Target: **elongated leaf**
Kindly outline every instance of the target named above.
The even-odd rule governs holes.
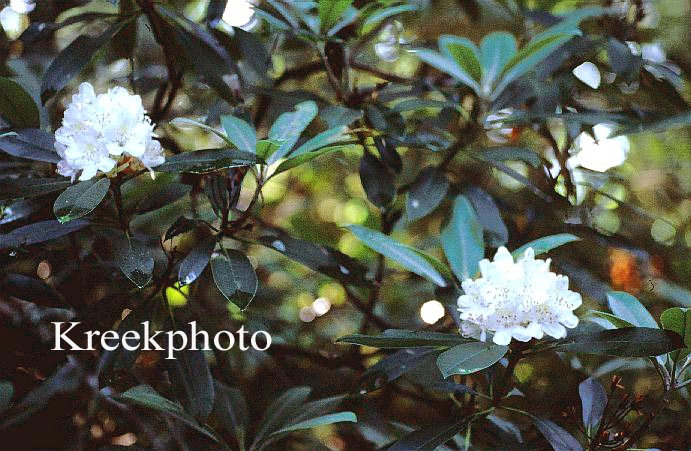
[[[250,449],[256,449],[256,445],[263,442],[273,432],[285,426],[299,410],[302,405],[306,402],[311,392],[310,387],[294,387],[285,392],[272,403],[267,409],[253,443]]]
[[[616,328],[634,327],[636,326],[627,321],[615,315],[606,312],[598,311],[591,311],[590,314],[598,318],[603,319]]]
[[[446,195],[449,185],[448,181],[444,173],[435,167],[431,166],[422,170],[409,190],[406,201],[406,212],[407,218],[411,221],[418,219],[425,216],[431,212],[439,205]]]
[[[320,21],[320,28],[322,33],[325,33],[338,23],[343,14],[353,2],[353,0],[319,0],[318,5],[318,13]]]
[[[40,279],[21,274],[7,273],[0,281],[0,286],[3,292],[8,295],[34,304],[52,307],[64,307],[68,305],[62,295],[53,287]]]
[[[9,406],[14,395],[14,389],[13,384],[9,381],[4,380],[0,382],[0,413],[4,412]]]
[[[484,232],[484,237],[492,247],[498,248],[506,243],[509,237],[507,228],[503,221],[500,211],[491,195],[482,189],[473,186],[468,188],[464,194],[472,204],[478,220],[482,227]]]
[[[467,417],[462,419],[440,424],[434,424],[412,432],[408,434],[387,449],[389,451],[428,451],[433,450],[442,445],[448,441],[467,426],[468,421]]]
[[[433,365],[433,359],[439,351],[433,347],[421,347],[409,349],[401,349],[387,356],[380,360],[374,365],[368,368],[359,381],[358,393],[361,395],[374,391],[395,380],[407,373],[414,370],[422,365]]]
[[[278,117],[269,130],[268,137],[272,141],[281,143],[279,149],[269,158],[268,163],[271,164],[286,156],[292,149],[302,133],[317,115],[318,107],[314,101],[306,101],[300,103],[295,106],[295,111],[283,113]]]
[[[0,115],[15,129],[40,128],[40,118],[38,108],[31,97],[20,84],[6,77],[0,77]]]
[[[439,48],[442,54],[455,61],[457,65],[463,69],[475,82],[480,80],[482,71],[479,59],[479,50],[475,44],[466,38],[450,35],[442,35],[439,39]]]
[[[106,178],[100,178],[83,181],[69,187],[59,195],[54,204],[53,209],[55,215],[62,224],[85,216],[92,212],[101,202],[105,197],[110,187],[110,179]]]
[[[388,18],[396,16],[403,13],[416,11],[420,9],[420,5],[416,4],[404,4],[383,8],[378,8],[374,13],[369,15],[364,21],[362,25],[362,33],[364,34],[368,32],[372,29],[379,23]]]
[[[217,439],[208,431],[197,423],[195,419],[182,410],[180,405],[171,401],[157,393],[153,388],[147,385],[139,385],[125,391],[120,397],[124,401],[157,411],[171,416],[179,420],[210,438],[217,443]]]
[[[95,37],[84,35],[78,37],[62,51],[58,55],[51,63],[43,77],[41,88],[41,100],[45,104],[49,98],[68,84],[72,78],[80,72],[91,60],[97,51],[114,37],[130,20],[123,20],[112,25],[101,34]]]
[[[462,281],[472,277],[477,273],[479,261],[484,257],[484,244],[482,228],[470,201],[465,196],[461,195],[455,198],[451,219],[441,233],[441,241],[444,252],[454,274]]]
[[[63,224],[56,220],[47,220],[38,222],[17,228],[6,234],[0,234],[0,249],[13,248],[18,248],[22,246],[37,244],[59,238],[72,233],[85,227],[90,224],[87,220],[78,220],[72,221],[67,224]]]
[[[227,300],[233,303],[243,310],[247,307],[254,297],[258,288],[258,282],[256,274],[250,262],[246,256],[238,251],[222,249],[220,253],[212,258],[211,265],[214,280],[219,290]]]
[[[539,168],[541,164],[540,156],[534,151],[530,149],[518,147],[492,147],[490,148],[482,149],[472,152],[472,156],[488,162],[495,161],[521,161],[527,163],[536,168]]]
[[[252,125],[241,119],[229,115],[221,116],[221,124],[223,127],[229,140],[240,150],[249,153],[255,153],[257,141],[256,138],[256,131]]]
[[[326,425],[343,422],[357,422],[357,417],[353,412],[347,411],[345,412],[341,412],[325,415],[308,420],[307,420],[285,427],[274,432],[270,435],[277,435],[301,430],[310,429],[321,426]]]
[[[203,351],[199,350],[186,349],[173,352],[174,359],[166,359],[166,364],[169,376],[177,397],[182,403],[186,411],[200,422],[204,422],[210,414],[213,407],[215,392],[210,370]],[[189,337],[189,331],[185,331]]]
[[[165,163],[155,167],[157,172],[185,172],[201,174],[237,167],[244,167],[251,166],[258,163],[257,156],[238,150],[218,149],[207,149],[175,155],[166,159]]]
[[[71,185],[70,180],[65,178],[20,178],[16,179],[4,179],[0,180],[0,201],[13,200],[23,198],[30,198],[57,191],[67,188]]]
[[[573,37],[573,33],[551,35],[539,40],[535,39],[530,42],[523,48],[506,64],[506,68],[502,74],[497,86],[492,94],[492,98],[496,98],[509,84],[532,70],[542,61]]]
[[[225,430],[235,436],[243,449],[245,445],[245,432],[248,416],[248,410],[246,402],[240,390],[229,387],[221,382],[214,380],[215,393],[216,393],[212,415]]]
[[[536,416],[530,415],[533,422],[537,428],[543,435],[555,451],[583,451],[584,447],[568,432],[553,422]]]
[[[683,347],[683,341],[677,332],[650,328],[632,327],[626,328],[596,331],[582,334],[572,333],[565,338],[548,343],[546,348],[561,351],[601,355],[609,355],[621,357],[644,357],[661,355]]]
[[[56,163],[61,160],[54,148],[54,137],[52,134],[39,129],[24,129],[14,132],[13,134],[0,137],[0,150],[12,156],[26,159],[51,163]]]
[[[181,262],[178,274],[179,281],[181,285],[187,285],[195,281],[202,273],[208,264],[216,244],[216,239],[212,236],[198,243]]]
[[[338,343],[345,343],[354,344],[379,348],[402,348],[425,347],[444,347],[455,346],[461,343],[467,343],[472,341],[457,334],[452,334],[433,332],[416,331],[389,329],[384,331],[381,335],[376,336],[356,334],[342,337],[337,340]]]
[[[458,374],[462,375],[475,373],[492,365],[498,361],[505,355],[508,350],[508,346],[498,345],[492,343],[476,342],[470,342],[457,345],[441,354],[437,360],[437,364],[444,378],[454,374]]]
[[[460,82],[468,86],[479,94],[481,89],[477,81],[451,58],[433,50],[425,49],[417,49],[413,51],[419,59],[438,70],[451,76]]]
[[[324,148],[334,145],[343,141],[347,138],[347,126],[339,126],[327,130],[318,134],[301,145],[288,155],[290,159],[302,155]]]
[[[143,288],[151,281],[154,268],[154,259],[151,249],[142,242],[136,239],[130,239],[126,237],[120,239],[116,249],[115,261],[118,265],[126,277],[138,287]]]
[[[357,225],[352,225],[347,228],[367,246],[379,253],[395,261],[408,270],[425,278],[441,287],[448,286],[442,275],[429,260],[422,256],[421,252],[399,242],[382,233]]]
[[[359,172],[361,183],[369,201],[378,207],[384,209],[392,202],[396,194],[396,188],[394,179],[391,173],[383,163],[375,156],[368,151],[365,151],[360,161]]]
[[[261,243],[308,267],[313,270],[327,275],[335,279],[358,285],[369,285],[366,276],[367,268],[356,260],[332,248],[312,242],[294,238],[279,230],[275,230],[270,234],[260,238]]]
[[[657,328],[658,324],[643,305],[633,296],[626,292],[615,291],[607,293],[608,304],[613,313],[634,326],[653,328]]]
[[[605,389],[601,383],[592,377],[586,379],[579,384],[579,394],[582,406],[582,417],[584,426],[589,430],[593,429],[598,425],[602,418],[604,413],[608,398]]]
[[[510,60],[515,56],[517,49],[517,43],[515,37],[511,34],[507,32],[493,32],[483,38],[480,44],[479,57],[482,70],[482,79],[481,83],[484,95],[489,95],[496,80]]]
[[[562,234],[553,235],[540,238],[523,245],[511,253],[516,258],[520,258],[529,247],[533,249],[536,256],[546,253],[556,248],[574,241],[579,241],[580,238],[571,234],[566,233]]]
[[[191,125],[202,129],[212,133],[228,143],[228,145],[235,145],[228,137],[215,128],[204,123],[193,119],[182,117],[178,117],[170,121],[170,124],[178,127],[183,128],[187,125]],[[252,153],[255,151],[252,149]]]
[[[323,148],[307,153],[302,153],[296,156],[290,154],[289,158],[280,163],[274,172],[274,175],[276,175],[296,167],[313,160],[323,155],[328,154],[347,149],[351,145],[337,145]]]

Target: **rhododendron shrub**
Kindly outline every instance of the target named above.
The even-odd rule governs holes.
[[[84,0],[76,2],[16,0],[0,3],[0,441],[5,450],[72,450],[395,451],[688,449],[691,325],[689,170],[689,5],[680,1],[588,0],[372,0]]]

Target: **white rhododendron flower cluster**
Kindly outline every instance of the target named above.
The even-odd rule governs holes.
[[[541,339],[545,333],[555,338],[566,337],[566,328],[575,328],[579,321],[572,311],[582,304],[581,295],[568,289],[568,278],[549,271],[550,260],[535,259],[533,248],[528,248],[522,257],[515,262],[510,252],[504,247],[500,247],[492,261],[485,259],[479,262],[481,277],[475,280],[467,279],[462,284],[465,294],[459,297],[458,304],[461,321],[461,331],[464,336],[476,338],[485,341],[488,332],[493,332],[493,342],[502,345],[510,344],[511,338],[525,342],[533,338]]]
[[[144,110],[140,96],[130,94],[125,88],[117,87],[110,89],[105,93],[96,95],[93,86],[88,83],[82,83],[65,112],[61,126],[55,133],[55,148],[62,160],[58,164],[58,173],[73,179],[79,174],[79,180],[88,180],[94,177],[98,172],[109,173],[118,167],[118,163],[127,161],[130,167],[136,168],[140,164],[150,169],[162,163],[165,159],[160,143],[154,139],[153,130],[154,126]]]

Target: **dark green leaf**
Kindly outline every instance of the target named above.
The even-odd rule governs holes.
[[[257,449],[257,445],[261,443],[268,438],[270,434],[288,424],[299,411],[301,407],[307,400],[311,392],[310,387],[295,387],[290,389],[277,398],[268,408],[261,423],[252,445],[249,449]]]
[[[479,150],[473,151],[472,156],[488,162],[495,161],[522,161],[536,168],[539,168],[541,164],[540,156],[534,151],[530,149],[518,147],[492,147]]]
[[[221,382],[214,380],[215,392],[216,393],[212,415],[222,427],[228,432],[234,435],[244,450],[245,443],[245,432],[248,416],[248,410],[246,402],[240,390],[233,388],[227,386]]]
[[[380,208],[386,208],[393,200],[396,194],[396,189],[394,180],[392,175],[386,167],[378,158],[368,151],[365,151],[360,161],[359,172],[361,182],[368,199],[375,205]]]
[[[258,163],[257,156],[239,150],[217,149],[207,149],[175,155],[166,159],[166,162],[156,167],[156,171],[161,172],[185,172],[201,174],[237,167],[244,167],[251,166]]]
[[[0,282],[3,293],[25,301],[31,302],[40,305],[52,307],[63,307],[67,305],[62,295],[54,288],[42,280],[21,274],[7,273]]]
[[[406,201],[406,212],[407,218],[411,221],[424,217],[435,209],[439,205],[446,195],[449,185],[448,181],[444,173],[435,167],[429,166],[421,171],[409,190]]]
[[[256,274],[248,258],[243,254],[237,251],[221,249],[221,251],[211,259],[211,266],[214,280],[219,290],[225,298],[236,305],[243,310],[247,307],[254,297],[258,288],[258,282]]]
[[[180,405],[171,401],[157,393],[153,388],[147,385],[138,385],[124,392],[120,397],[122,400],[169,415],[179,420],[210,438],[217,443],[217,439],[208,431],[197,423],[195,419],[182,410]]]
[[[558,351],[625,357],[644,357],[661,355],[683,347],[683,342],[680,336],[675,332],[650,328],[633,327],[598,331],[581,334],[577,333],[571,333],[565,338],[546,343],[546,348]]]
[[[16,131],[14,134],[0,137],[0,150],[1,150],[12,156],[26,159],[51,163],[56,163],[61,160],[54,148],[54,137],[52,134],[39,129],[26,129]]]
[[[518,258],[522,256],[529,247],[533,249],[536,256],[546,253],[556,248],[575,241],[579,241],[580,238],[571,234],[565,233],[563,234],[558,234],[539,238],[524,245],[512,252],[513,258]]]
[[[202,350],[183,349],[185,350],[173,352],[174,359],[166,359],[166,364],[171,382],[177,397],[181,402],[187,412],[199,421],[203,423],[210,414],[213,406],[215,393],[209,365]],[[189,330],[184,332],[190,337]]]
[[[451,219],[441,233],[441,242],[445,254],[455,275],[462,281],[475,276],[478,270],[478,263],[484,256],[484,244],[482,228],[475,212],[469,200],[465,196],[461,195],[455,198]]]
[[[533,422],[538,429],[543,435],[555,451],[583,451],[584,447],[568,432],[551,421],[536,416],[530,415]]]
[[[430,261],[431,257],[427,256],[420,251],[405,245],[380,232],[357,225],[352,225],[347,227],[352,233],[368,247],[385,256],[395,261],[402,266],[410,271],[423,277],[441,287],[446,287],[447,283],[440,272],[438,267]]]
[[[660,318],[661,323],[664,329],[674,331],[682,337],[686,348],[691,348],[691,309],[687,308],[674,307],[666,310],[662,314]]]
[[[451,59],[469,75],[475,83],[481,79],[481,67],[479,59],[479,50],[473,42],[466,38],[450,35],[442,35],[439,39],[439,48],[442,54]]]
[[[606,312],[598,311],[593,311],[589,313],[596,317],[603,319],[609,323],[616,328],[634,327],[636,326],[627,321],[622,319],[615,315]]]
[[[301,145],[288,155],[290,159],[319,150],[323,148],[329,147],[342,142],[347,138],[347,127],[343,126],[339,126],[327,130],[318,134]]]
[[[429,49],[416,49],[413,54],[423,61],[436,69],[453,77],[457,80],[473,89],[477,93],[482,92],[477,81],[451,58]]]
[[[658,324],[641,303],[633,296],[626,292],[615,291],[607,293],[608,304],[613,313],[634,326],[653,328],[657,328]]]
[[[480,43],[479,55],[480,63],[482,70],[481,86],[484,94],[489,95],[495,82],[507,64],[515,56],[517,49],[517,43],[515,37],[511,34],[507,32],[494,32],[485,36]]]
[[[41,100],[45,104],[49,98],[68,84],[91,60],[97,51],[114,37],[130,20],[124,20],[116,23],[107,28],[103,33],[95,37],[84,35],[78,37],[62,51],[57,56],[52,62],[45,73],[42,81],[41,90]]]
[[[353,412],[348,411],[344,412],[341,412],[325,415],[287,426],[272,433],[271,435],[277,435],[301,430],[310,429],[321,426],[343,422],[357,422],[357,417]]]
[[[467,417],[447,423],[437,423],[412,432],[408,434],[388,448],[387,451],[428,451],[433,450],[447,442],[458,433],[465,429],[469,420]]]
[[[417,368],[423,364],[433,364],[431,360],[439,351],[434,348],[422,348],[403,349],[385,357],[372,366],[363,374],[359,384],[359,389],[358,393],[362,395],[378,389],[390,382]]]
[[[211,236],[200,242],[194,247],[180,264],[178,276],[181,285],[187,285],[195,281],[202,273],[208,264],[216,244],[216,240],[215,237]]]
[[[40,121],[39,110],[31,96],[25,91],[21,85],[12,80],[5,77],[0,77],[0,115],[15,129],[40,128]]]
[[[313,160],[323,155],[347,149],[349,145],[337,145],[319,149],[308,153],[302,153],[296,156],[290,154],[288,158],[282,162],[281,162],[272,175],[276,175],[296,167]]]
[[[356,334],[342,337],[337,340],[338,343],[346,343],[381,348],[403,348],[426,347],[450,347],[455,346],[461,343],[468,343],[472,341],[458,334],[454,334],[434,332],[414,331],[393,329],[387,329],[382,334],[376,336]]]
[[[72,221],[67,224],[63,224],[56,220],[49,220],[47,221],[42,221],[17,228],[6,234],[0,234],[0,249],[13,248],[41,243],[65,236],[83,228],[90,224],[87,220],[78,220]]]
[[[260,242],[266,246],[271,248],[302,264],[315,271],[320,272],[338,280],[359,285],[367,285],[366,275],[367,269],[361,263],[334,249],[309,241],[302,240],[291,237],[282,231],[277,230],[268,235],[261,237]]]
[[[13,384],[9,381],[4,380],[0,382],[0,413],[4,412],[10,405],[12,399],[14,394],[14,389]]]
[[[127,278],[140,288],[144,287],[151,281],[154,267],[154,260],[152,250],[139,240],[133,238],[131,239],[126,237],[121,239],[116,249],[115,261]]]
[[[83,181],[69,187],[59,195],[54,204],[53,209],[55,215],[62,224],[80,218],[89,214],[99,205],[106,195],[110,187],[110,179],[106,178],[100,178]]]
[[[508,350],[508,346],[482,342],[470,342],[457,345],[440,354],[437,360],[437,364],[444,378],[456,374],[464,375],[471,374],[491,366],[502,358]]]
[[[17,199],[34,197],[64,189],[71,185],[69,179],[63,178],[6,178],[0,180],[0,201],[12,200]]]
[[[582,406],[582,415],[583,423],[587,430],[591,430],[597,426],[603,417],[607,402],[608,397],[604,387],[599,381],[590,377],[579,384],[579,394]]]
[[[491,246],[496,248],[503,245],[507,242],[509,237],[507,228],[503,221],[499,210],[492,197],[485,191],[477,187],[468,187],[464,194],[470,200],[477,215],[477,218],[483,229],[485,238]]]

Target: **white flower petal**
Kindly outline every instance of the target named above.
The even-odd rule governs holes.
[[[575,77],[593,89],[597,89],[600,85],[601,81],[601,75],[596,65],[590,62],[585,62],[574,68],[572,72]]]

